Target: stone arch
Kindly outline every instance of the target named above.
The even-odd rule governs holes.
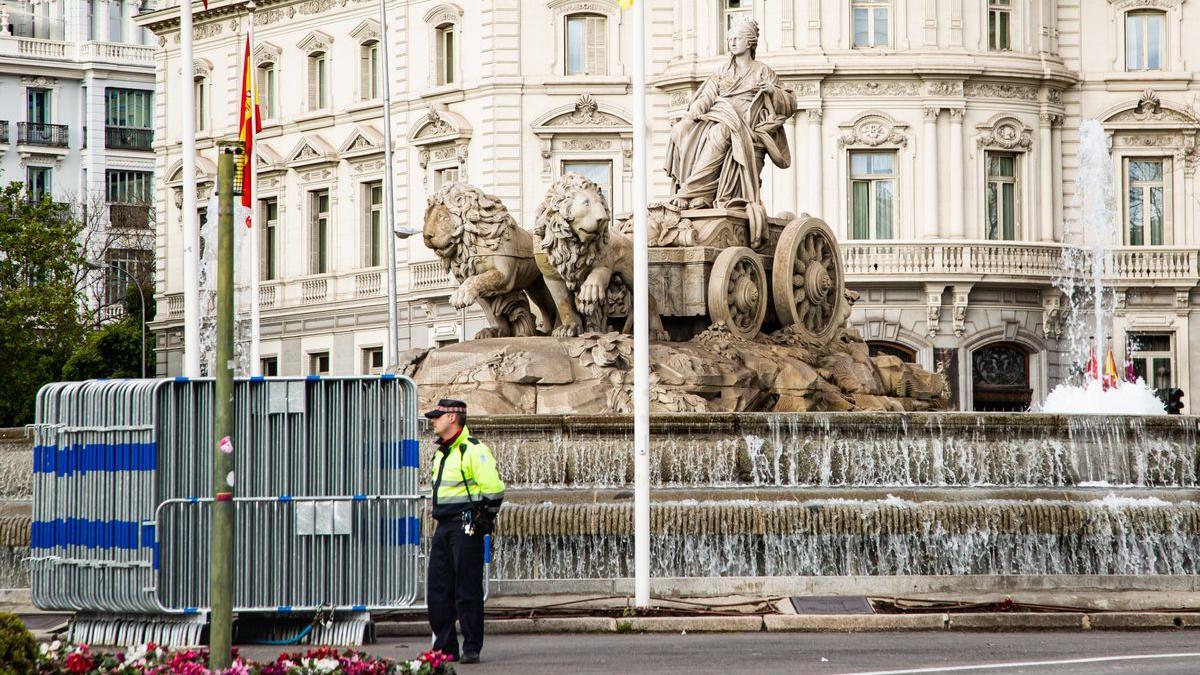
[[[963,410],[978,410],[975,398],[976,391],[975,354],[981,350],[996,345],[1006,345],[1023,350],[1025,357],[1025,379],[1028,389],[1026,407],[1044,400],[1047,390],[1048,363],[1046,345],[1040,337],[1014,323],[1009,323],[975,333],[960,345],[960,388]]]

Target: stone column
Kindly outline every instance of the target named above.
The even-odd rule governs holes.
[[[783,184],[779,200],[775,207],[776,212],[784,210],[798,214],[801,210],[797,201],[798,167],[800,156],[797,150],[798,144],[797,138],[798,132],[797,118],[793,115],[785,124],[787,138],[791,148],[792,161],[789,167],[782,171]]]
[[[807,181],[809,186],[808,210],[811,214],[824,218],[831,217],[825,211],[823,202],[822,139],[822,120],[823,112],[819,107],[807,110],[809,139],[807,150],[809,160]]]
[[[965,108],[950,108],[950,140],[949,157],[950,195],[949,236],[953,238],[965,238],[964,201],[964,193],[965,189],[964,174],[963,121],[965,114]]]
[[[1051,127],[1052,137],[1052,191],[1051,195],[1053,206],[1053,217],[1052,230],[1055,237],[1062,238],[1062,232],[1056,230],[1063,221],[1063,196],[1062,173],[1062,134],[1063,116],[1059,115]]]
[[[109,4],[107,0],[92,0],[93,15],[92,16],[92,35],[91,39],[94,41],[109,41],[108,28],[108,14]]]
[[[1048,242],[1054,240],[1054,223],[1052,161],[1052,153],[1053,145],[1051,127],[1054,115],[1050,113],[1041,113],[1039,117],[1040,123],[1038,148],[1040,187],[1040,195],[1039,199],[1040,207],[1040,240]],[[1028,238],[1032,240],[1032,228]]]
[[[938,130],[937,125],[940,109],[935,106],[924,107],[924,128],[921,152],[924,171],[924,184],[922,188],[924,203],[924,222],[919,235],[925,238],[936,238],[941,234],[940,225],[940,205],[939,190],[940,176],[938,172],[938,146],[937,142]]]

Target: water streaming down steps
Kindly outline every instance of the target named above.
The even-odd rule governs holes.
[[[960,575],[1195,575],[1200,573],[1200,504],[1193,501],[1197,484],[1197,419],[1081,416],[857,413],[657,416],[652,421],[651,480],[659,488],[652,506],[652,573],[657,576]],[[495,574],[499,578],[606,578],[632,574],[632,506],[625,488],[633,482],[628,418],[513,417],[474,421],[473,431],[492,445],[512,492],[497,534]],[[907,498],[896,498],[872,486],[902,487]],[[680,499],[688,488],[699,488],[700,499]]]

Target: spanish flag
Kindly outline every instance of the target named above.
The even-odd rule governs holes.
[[[248,36],[245,45],[241,92],[239,127],[239,140],[243,143],[246,160],[243,170],[243,187],[241,205],[248,208],[252,205],[252,164],[254,160],[253,143],[254,135],[261,131],[261,119],[252,69],[250,40]]]
[[[1105,389],[1117,386],[1119,378],[1118,371],[1115,363],[1115,359],[1111,349],[1108,349],[1104,362],[1103,385]]]

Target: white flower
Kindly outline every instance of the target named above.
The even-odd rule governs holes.
[[[39,646],[39,653],[43,656],[47,654],[48,650],[48,644],[42,642]]]
[[[50,643],[49,647],[50,651],[58,651],[62,645],[61,641],[56,639]]]
[[[410,672],[415,673],[419,672],[423,662],[419,659],[415,659],[407,664]]]
[[[325,658],[315,661],[313,665],[317,673],[331,673],[338,669],[340,664],[337,659],[329,658]]]

